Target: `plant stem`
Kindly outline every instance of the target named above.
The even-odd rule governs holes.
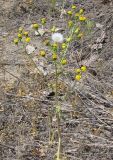
[[[57,125],[58,133],[58,147],[57,156],[57,160],[60,160],[61,154],[61,135],[60,122],[60,111],[59,108],[57,112],[56,110]],[[58,106],[58,73],[57,69],[58,71],[57,67],[57,63],[55,61],[55,81],[56,79],[55,87],[56,91],[55,89],[55,104],[57,108]]]
[[[52,6],[53,11],[55,9],[56,1],[57,0],[51,0]]]
[[[60,115],[61,114],[57,113],[57,121],[58,135],[58,147],[57,156],[57,160],[60,160],[61,154],[61,136],[60,123]]]
[[[57,106],[58,104],[58,87],[57,89],[58,85],[58,74],[57,67],[57,63],[55,61],[55,81],[56,79],[55,84],[55,102]]]

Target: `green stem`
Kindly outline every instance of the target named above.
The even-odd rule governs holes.
[[[61,136],[60,123],[60,115],[61,114],[57,113],[57,121],[58,135],[58,147],[57,156],[57,160],[60,160],[61,156]]]
[[[57,106],[58,104],[58,87],[57,89],[58,85],[58,73],[57,69],[58,71],[57,67],[57,63],[55,61],[55,81],[56,79],[55,84],[55,102]]]
[[[55,9],[56,1],[57,0],[51,0],[52,6],[53,11]]]
[[[60,111],[56,111],[57,124],[58,134],[58,147],[57,156],[57,160],[60,160],[61,154],[61,135],[60,122]],[[57,108],[58,106],[58,73],[57,64],[55,61],[55,77],[56,81],[55,88],[56,86],[55,90],[56,88],[55,93],[55,104]]]

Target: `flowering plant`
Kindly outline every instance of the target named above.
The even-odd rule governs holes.
[[[51,38],[45,39],[44,44],[48,47],[48,51],[51,54],[47,54],[47,52],[44,47],[40,49],[39,52],[38,56],[46,60],[48,61],[46,62],[51,62],[54,67],[55,87],[55,115],[57,120],[58,136],[58,143],[57,160],[60,160],[61,156],[61,130],[60,126],[61,112],[61,106],[59,102],[58,95],[58,93],[59,77],[63,75],[64,70],[65,66],[68,66],[69,62],[69,56],[68,58],[67,54],[69,51],[70,47],[74,41],[82,42],[85,36],[85,34],[87,34],[86,30],[90,31],[92,27],[91,22],[84,14],[84,9],[77,9],[77,6],[73,5],[72,5],[70,10],[67,11],[67,15],[66,29],[65,33],[62,33],[58,32],[57,27],[53,26],[49,31]],[[35,52],[35,48],[32,46],[27,45],[32,42],[32,38],[29,35],[31,34],[27,31],[24,31],[24,30],[21,26],[18,31],[17,38],[14,39],[15,46],[16,45],[22,44],[25,49],[25,51],[36,67],[38,66],[36,64],[30,56],[31,53]],[[46,19],[45,17],[41,19],[40,23],[41,24],[37,23],[32,24],[32,28],[34,29],[36,35],[43,37],[45,33],[46,32],[44,28],[46,24]],[[87,71],[87,67],[84,65],[82,65],[76,68],[73,68],[74,74],[73,72],[73,76],[76,81],[80,81],[82,78],[83,73]],[[50,127],[49,141],[52,142],[53,133],[52,132],[52,125],[49,125]],[[50,124],[52,124],[52,119],[54,115],[54,112],[50,111],[48,111],[52,114],[49,114]]]

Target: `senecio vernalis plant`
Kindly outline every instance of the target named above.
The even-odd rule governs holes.
[[[53,114],[55,113],[57,121],[58,137],[58,148],[57,152],[56,157],[57,160],[61,160],[62,159],[61,152],[62,151],[61,146],[61,130],[60,126],[61,116],[61,106],[59,102],[58,96],[58,92],[59,78],[62,74],[62,69],[69,64],[69,60],[67,57],[67,53],[69,52],[69,48],[74,40],[82,42],[85,36],[85,34],[88,34],[91,30],[93,26],[93,24],[84,14],[84,9],[78,9],[76,5],[72,5],[70,9],[70,10],[67,11],[66,16],[66,31],[65,38],[63,33],[58,32],[58,31],[57,27],[53,26],[52,27],[49,31],[50,37],[44,41],[44,43],[48,49],[49,55],[47,52],[44,48],[40,49],[39,52],[38,56],[43,58],[48,61],[46,62],[51,62],[54,67],[53,67],[55,79],[55,86],[54,84],[55,90],[55,108],[55,112],[49,112],[49,116],[50,122],[49,126],[50,128],[49,141],[52,142],[53,132],[51,122],[52,124],[52,120],[51,120],[54,115]],[[18,31],[18,35],[16,36],[18,37],[14,39],[15,46],[20,44],[24,47],[26,54],[26,48],[31,41],[31,37],[29,36],[29,32],[24,30],[21,26]],[[45,36],[45,31],[44,29],[47,21],[46,18],[42,18],[40,22],[41,23],[36,23],[32,24],[32,27],[36,35],[43,36]],[[75,80],[76,81],[80,81],[82,78],[83,73],[87,71],[87,66],[83,65],[79,67],[74,69],[73,76]],[[36,67],[37,67],[34,61],[33,60],[30,56],[30,54],[27,54]],[[31,45],[31,50],[34,51],[34,47],[33,49]]]

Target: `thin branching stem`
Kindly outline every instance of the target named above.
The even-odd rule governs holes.
[[[60,160],[61,154],[61,135],[60,122],[60,109],[57,108],[59,108],[58,99],[58,72],[57,63],[55,63],[55,81],[56,79],[55,84],[55,88],[56,86],[55,91],[55,99],[56,111],[57,109],[56,114],[57,122],[58,136],[58,147],[57,156],[57,160]]]

